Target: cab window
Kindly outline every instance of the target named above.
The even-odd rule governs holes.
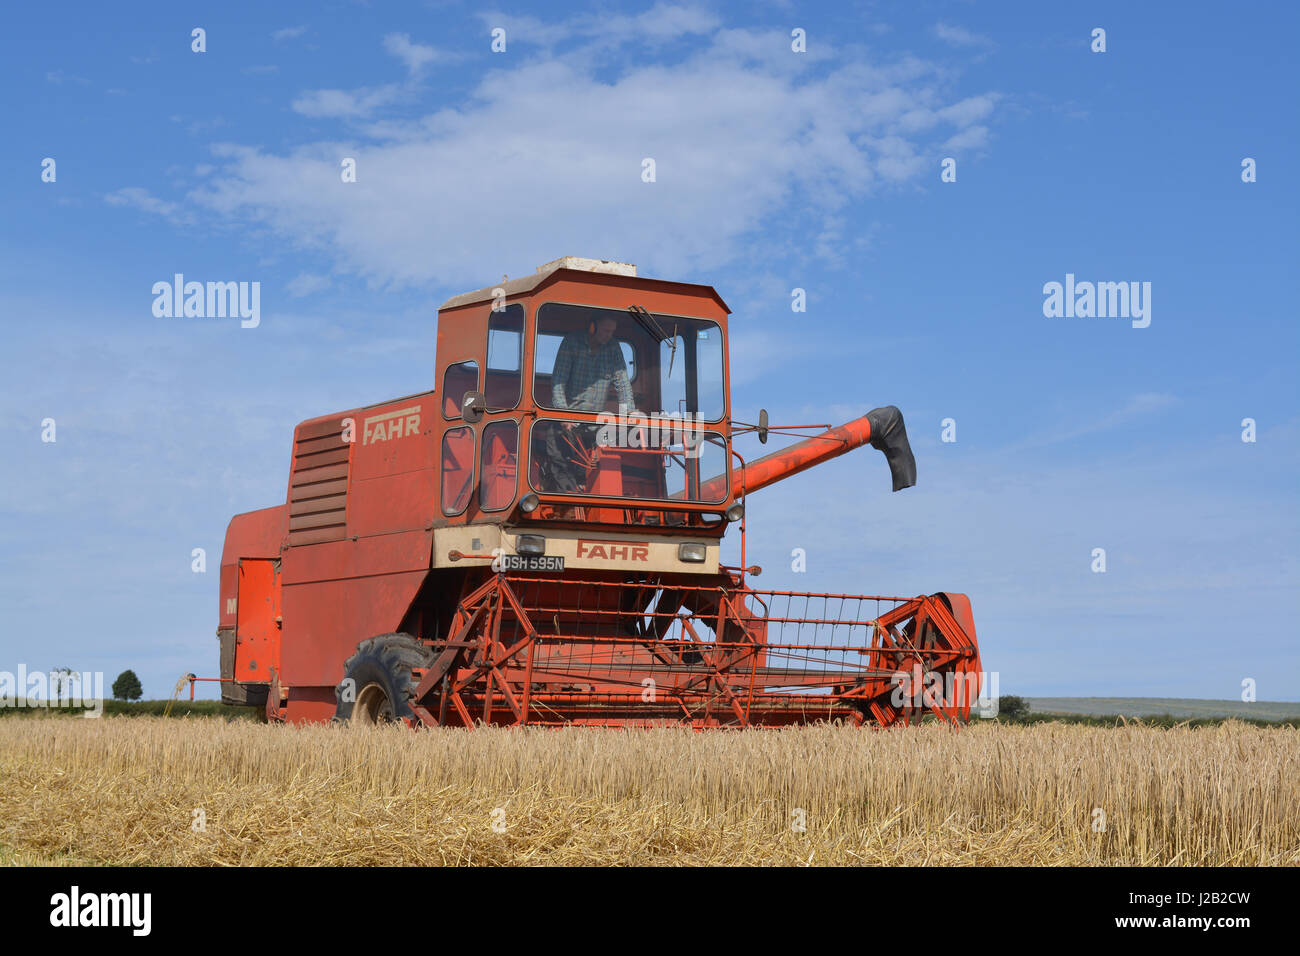
[[[441,489],[441,504],[444,515],[456,515],[464,511],[468,503],[473,485],[475,458],[475,439],[473,429],[467,425],[446,430],[442,444]]]
[[[513,409],[519,404],[522,388],[522,355],[524,310],[521,304],[512,304],[489,314],[487,356],[484,390],[488,411],[498,411]]]
[[[448,366],[444,374],[443,387],[443,417],[448,420],[459,419],[461,415],[461,402],[466,392],[478,390],[478,364],[474,359]]]
[[[484,511],[501,511],[509,507],[514,501],[517,485],[518,424],[512,420],[490,422],[483,431],[480,471],[480,508]]]

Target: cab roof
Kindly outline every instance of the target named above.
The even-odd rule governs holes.
[[[731,310],[712,286],[638,277],[636,265],[607,260],[565,256],[538,267],[534,274],[514,279],[509,279],[493,285],[455,296],[445,301],[439,308],[439,312],[490,300],[503,294],[506,299],[534,292],[564,274],[583,273],[615,276],[636,280],[631,285],[669,285],[686,290],[692,290],[715,299],[729,315]]]

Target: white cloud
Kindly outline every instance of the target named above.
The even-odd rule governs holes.
[[[972,150],[983,149],[988,145],[989,131],[987,127],[981,126],[972,126],[965,129],[946,140],[944,144],[945,149],[954,150]]]
[[[1164,393],[1138,393],[1121,407],[1108,413],[1101,413],[1072,428],[1065,428],[1029,436],[1023,441],[1010,447],[1019,449],[1072,441],[1081,437],[1118,428],[1159,413],[1177,404],[1178,400],[1175,396]]]
[[[771,376],[789,368],[794,361],[814,352],[814,347],[806,338],[782,334],[783,330],[773,330],[756,327],[743,321],[734,321],[729,325],[728,346],[730,353],[730,380],[733,389],[765,381]],[[733,414],[742,417],[740,412],[733,409]]]
[[[295,298],[304,297],[329,288],[333,284],[327,276],[314,275],[302,272],[286,284],[286,288],[290,295]]]
[[[991,115],[999,98],[996,94],[985,94],[966,98],[952,105],[936,111],[934,115],[939,121],[962,127],[984,120]]]
[[[418,77],[431,62],[451,58],[430,46],[413,43],[407,34],[392,33],[385,36],[382,42],[386,51],[402,61],[408,73],[408,79],[402,84],[393,83],[360,88],[355,90],[327,89],[304,91],[292,102],[292,108],[302,115],[314,118],[329,118],[350,121],[370,120],[378,111],[394,104],[404,97],[410,98],[419,88]]]
[[[810,254],[818,236],[831,244],[845,205],[914,178],[934,164],[944,141],[991,113],[997,97],[953,97],[937,67],[911,58],[887,64],[840,54],[817,60],[773,52],[784,68],[772,69],[755,51],[789,51],[787,34],[728,30],[695,44],[675,62],[650,65],[545,57],[490,71],[461,104],[420,118],[390,118],[361,130],[368,136],[358,182],[340,187],[338,165],[343,145],[317,142],[281,155],[250,147],[227,147],[222,172],[190,198],[233,219],[258,222],[303,247],[322,249],[334,257],[336,269],[382,283],[439,283],[469,288],[505,271],[518,275],[564,252],[636,261],[652,274],[696,275],[736,258],[777,215],[794,242],[797,229],[810,230],[801,254]],[[298,97],[293,109],[308,116],[362,119],[379,106],[403,100],[404,88],[388,86],[352,91],[318,91]],[[660,34],[703,29],[708,19],[663,5],[634,20],[643,25],[658,10]],[[656,160],[657,182],[642,182],[642,160]]]
[[[87,85],[91,82],[83,77],[76,75],[64,73],[62,70],[56,70],[46,72],[46,81],[55,85],[61,85],[65,82],[69,82],[81,85]]]
[[[361,119],[370,116],[375,110],[396,100],[400,93],[400,88],[392,84],[353,91],[330,89],[303,92],[293,101],[292,108],[302,115],[315,118]]]
[[[383,45],[387,52],[403,61],[409,73],[413,76],[417,75],[438,57],[437,51],[430,46],[413,43],[408,34],[392,33],[383,37]]]
[[[667,39],[688,35],[705,34],[717,28],[721,22],[715,15],[699,6],[673,4],[660,2],[644,13],[631,17],[616,17],[601,23],[602,28],[612,27],[639,36],[646,36],[658,39]]]
[[[296,38],[303,35],[308,28],[304,25],[300,25],[293,27],[285,28],[274,31],[271,35],[272,39],[278,42],[283,40]]]
[[[187,132],[193,135],[224,127],[228,125],[227,121],[222,117],[218,116],[208,119],[193,120],[187,126]],[[185,117],[177,115],[169,117],[170,121],[177,123],[185,123]]]
[[[189,224],[193,218],[181,204],[161,199],[152,195],[146,189],[139,187],[124,187],[106,195],[104,199],[109,205],[132,208],[168,219],[176,224]]]
[[[482,12],[479,17],[489,29],[505,28],[507,42],[550,48],[565,41],[579,40],[591,48],[611,48],[633,40],[662,42],[683,37],[709,34],[719,28],[721,22],[715,14],[697,5],[659,2],[647,11],[637,15],[607,14],[598,18],[584,15],[559,22],[547,22],[531,16],[519,16],[498,12]]]
[[[933,29],[936,36],[943,41],[954,47],[972,47],[991,46],[992,42],[990,38],[970,31],[962,27],[939,22]]]

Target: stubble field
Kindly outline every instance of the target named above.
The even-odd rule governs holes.
[[[885,731],[829,726],[738,732],[559,730],[410,731],[404,728],[286,727],[210,718],[46,718],[0,721],[0,863],[291,865],[345,864],[873,865],[1300,865],[1300,730],[1291,727],[1099,728],[1052,723],[1018,727],[982,722],[955,733],[939,724]]]

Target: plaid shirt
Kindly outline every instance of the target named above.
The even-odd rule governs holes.
[[[616,387],[619,402],[629,411],[636,407],[622,352],[617,340],[612,339],[596,352],[591,351],[584,333],[573,333],[565,337],[558,351],[552,375],[552,395],[554,407],[581,411],[603,411],[611,379]]]

